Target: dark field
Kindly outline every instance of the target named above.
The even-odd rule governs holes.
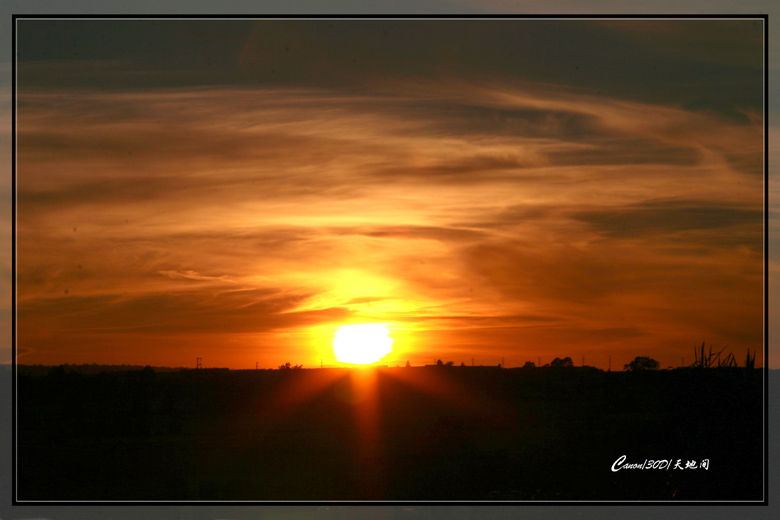
[[[86,501],[229,500],[250,501],[371,501],[638,500],[763,500],[763,399],[761,370],[739,368],[691,369],[639,372],[605,372],[588,368],[503,369],[488,367],[391,368],[376,370],[295,370],[155,372],[151,369],[88,374],[55,370],[46,375],[29,375],[19,366],[17,398],[18,500]],[[626,464],[671,458],[670,469],[610,471],[614,461],[626,454]],[[678,462],[697,461],[697,469],[671,469]],[[703,459],[709,460],[709,469],[698,467]]]

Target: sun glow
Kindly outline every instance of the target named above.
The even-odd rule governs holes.
[[[369,324],[347,325],[340,327],[333,338],[333,349],[337,360],[342,363],[359,364],[369,364],[378,361],[392,351],[393,340],[389,335],[387,324]]]

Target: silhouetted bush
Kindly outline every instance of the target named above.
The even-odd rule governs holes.
[[[550,363],[550,367],[561,368],[569,367],[573,367],[573,362],[571,357],[566,357],[562,359],[557,357]]]
[[[656,370],[659,368],[659,362],[649,357],[641,356],[637,356],[634,360],[629,363],[624,365],[624,370],[629,371]]]

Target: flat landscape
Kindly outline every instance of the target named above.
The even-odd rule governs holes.
[[[364,369],[216,370],[115,370],[92,374],[58,368],[45,370],[19,366],[17,396],[18,499],[57,501],[443,501],[657,501],[762,500],[764,483],[762,370],[741,368],[689,368],[633,372],[607,372],[589,367],[504,369],[496,367],[427,367]],[[649,461],[669,461],[666,469],[614,468],[626,464],[647,465]]]
[[[15,374],[15,490],[18,501],[401,502],[762,501],[767,498],[766,432],[769,317],[770,228],[780,222],[768,206],[766,16],[597,19],[590,17],[388,17],[130,18],[18,16],[15,35],[14,177],[13,345],[4,361]]]

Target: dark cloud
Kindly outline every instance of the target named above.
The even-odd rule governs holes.
[[[238,81],[238,57],[252,26],[252,22],[239,20],[227,21],[210,20],[205,23],[185,20],[19,20],[17,29],[21,39],[17,47],[20,65],[19,79],[27,85],[43,84],[49,86],[86,86],[108,88],[179,86],[197,84],[222,84],[231,77]],[[51,74],[59,68],[60,74]]]
[[[499,204],[494,208],[483,209],[479,208],[464,208],[464,213],[472,219],[467,221],[459,221],[453,225],[468,228],[474,228],[488,230],[498,230],[514,228],[521,224],[532,222],[550,223],[565,218],[565,207],[542,204],[528,203],[524,204],[514,204],[506,206]],[[549,187],[554,188],[558,181],[564,183],[564,178],[548,175],[545,179]]]
[[[470,272],[484,283],[510,299],[519,298],[539,304],[567,306],[606,304],[611,296],[634,293],[639,290],[661,289],[661,281],[666,280],[666,284],[682,272],[679,268],[625,256],[615,257],[616,250],[606,246],[585,250],[570,245],[558,243],[552,246],[538,247],[531,240],[524,242],[498,242],[477,244],[464,249],[462,254]]]
[[[564,305],[577,302],[589,304],[612,305],[616,304],[615,296],[630,297],[637,294],[652,295],[666,300],[673,307],[679,292],[697,287],[699,291],[717,292],[726,287],[760,283],[760,255],[753,250],[738,262],[728,257],[732,250],[720,248],[718,243],[710,244],[706,238],[688,239],[688,249],[678,250],[671,254],[666,248],[670,242],[656,237],[632,241],[635,235],[612,237],[608,240],[587,240],[587,245],[576,246],[577,239],[590,238],[572,232],[571,245],[557,239],[543,245],[532,240],[508,242],[487,242],[472,245],[463,250],[470,269],[488,284],[509,297],[554,302]],[[702,256],[708,257],[708,262],[702,262]]]
[[[755,52],[756,46],[764,44],[763,20],[730,20],[726,19],[694,20],[668,20],[663,23],[659,23],[649,20],[635,19],[633,20],[602,20],[598,22],[604,27],[621,33],[627,38],[639,43],[645,48],[652,48],[671,59],[675,58],[698,63],[704,62],[745,66],[760,71],[763,65],[761,56]]]
[[[763,210],[701,201],[657,200],[628,206],[613,210],[594,210],[574,213],[572,217],[580,221],[590,224],[594,229],[608,237],[619,238],[644,237],[648,235],[673,233],[694,230],[718,230],[731,227],[747,225],[757,232],[760,231],[763,218]],[[760,239],[760,235],[755,232],[751,238]]]
[[[131,167],[141,167],[171,170],[173,162],[182,170],[189,164],[210,161],[224,167],[249,161],[271,161],[282,167],[287,163],[297,164],[305,159],[326,161],[332,158],[336,150],[343,150],[352,143],[325,136],[309,136],[280,132],[244,132],[239,128],[195,128],[175,119],[176,113],[167,115],[165,124],[149,125],[139,124],[133,129],[133,119],[124,121],[126,126],[115,128],[97,126],[74,128],[67,132],[38,129],[32,132],[19,131],[20,161],[42,161],[83,160],[96,163],[109,160]],[[22,108],[20,118],[23,123],[27,114]]]
[[[483,316],[451,315],[444,314],[435,316],[424,316],[416,319],[422,322],[430,321],[435,322],[441,326],[463,328],[514,328],[514,327],[544,324],[548,324],[562,321],[561,316],[551,315],[529,314],[515,314],[492,316]]]
[[[427,102],[422,106],[410,106],[422,117],[429,120],[429,131],[447,134],[463,134],[480,136],[504,136],[525,137],[535,139],[562,139],[575,142],[586,141],[605,135],[603,129],[598,128],[599,119],[596,115],[567,110],[546,109],[528,106],[516,108],[470,104],[455,100]]]
[[[700,151],[692,147],[676,146],[661,142],[644,139],[617,138],[592,141],[587,149],[562,151],[549,156],[550,163],[560,165],[620,165],[661,164],[681,166],[692,166],[697,164],[701,157]]]
[[[80,296],[39,299],[21,303],[18,307],[19,333],[23,336],[39,328],[63,333],[78,334],[99,332],[120,334],[141,332],[154,334],[187,333],[247,333],[270,332],[293,327],[309,326],[349,316],[349,311],[343,308],[301,312],[290,312],[309,296],[286,294],[277,290],[247,290],[235,291],[189,290],[170,294]]]
[[[488,20],[266,20],[262,21],[102,20],[22,20],[17,31],[21,87],[144,88],[250,84],[381,90],[398,78],[477,79],[504,77],[547,84],[570,85],[619,97],[651,102],[674,103],[690,108],[715,110],[739,119],[745,117],[734,108],[761,107],[762,31],[759,21],[751,20]],[[758,91],[744,86],[758,84]]]
[[[413,225],[400,225],[396,226],[390,225],[376,225],[361,227],[346,227],[328,228],[328,232],[337,235],[356,235],[377,238],[408,240],[426,239],[450,242],[461,242],[482,239],[486,238],[486,232],[480,230],[451,227],[421,226]]]
[[[764,159],[762,155],[753,151],[746,151],[728,151],[723,154],[725,158],[733,169],[737,171],[747,173],[756,176],[763,176],[767,167],[764,163]]]
[[[531,159],[527,160],[482,156],[484,157],[467,157],[456,161],[444,162],[423,166],[412,166],[400,167],[392,165],[372,171],[372,177],[378,181],[396,181],[415,183],[470,184],[482,183],[500,178],[503,172],[511,172],[539,165],[539,161]],[[532,176],[522,175],[512,175],[518,179],[532,179]]]
[[[169,200],[173,196],[180,198],[180,204],[173,203],[167,206],[167,213],[182,207],[191,207],[196,204],[206,207],[224,208],[242,201],[260,201],[270,199],[295,198],[300,201],[309,198],[320,199],[339,195],[346,196],[355,191],[332,179],[323,178],[321,182],[304,183],[294,177],[278,178],[238,175],[234,178],[188,178],[184,175],[136,173],[129,176],[91,181],[48,190],[31,182],[22,182],[17,194],[20,205],[20,214],[32,220],[42,213],[48,213],[73,207],[127,207],[123,218],[137,220],[134,205],[146,203],[158,203]],[[213,196],[216,191],[223,192],[223,198],[216,200]],[[53,174],[50,179],[57,178]]]

